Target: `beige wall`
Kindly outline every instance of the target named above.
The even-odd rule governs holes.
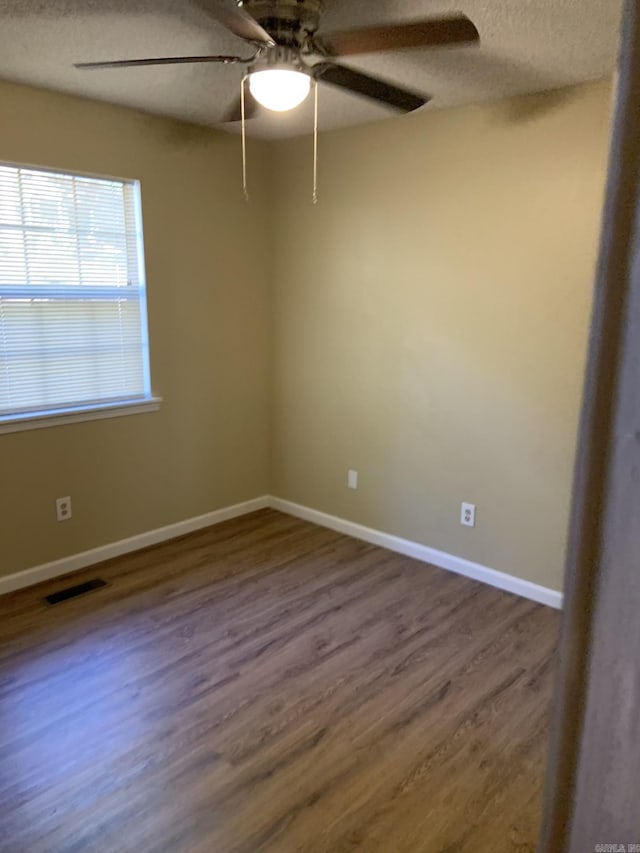
[[[239,142],[238,138],[117,108],[12,85],[0,84],[0,159],[142,180],[153,390],[165,400],[159,412],[0,436],[0,574],[6,574],[263,494],[268,490],[268,242],[264,233],[266,189],[260,176],[268,174],[266,145],[251,146],[255,200],[249,208],[243,203],[239,186]],[[67,523],[56,523],[54,499],[69,494],[73,501],[73,518]]]
[[[320,205],[310,206],[311,146],[309,138],[250,146],[254,202],[247,208],[238,189],[238,138],[113,107],[0,83],[0,159],[142,180],[153,388],[165,401],[160,412],[0,436],[0,575],[9,573],[272,491],[279,496],[408,538],[557,589],[560,585],[576,428],[608,139],[609,87],[602,84],[482,107],[437,112],[321,136]],[[457,520],[462,499],[478,504],[477,529],[462,529]],[[65,525],[55,522],[54,499],[70,493],[75,517]],[[360,490],[346,490],[346,471],[350,466],[360,471]]]
[[[311,142],[307,139],[279,143],[275,150],[278,184],[275,322],[273,492],[279,496],[396,534],[553,588],[560,588],[579,402],[606,164],[610,102],[609,85],[595,84],[544,96],[409,117],[401,120],[325,134],[320,143],[320,205],[309,205]],[[473,530],[459,526],[460,501],[477,503],[477,527]],[[347,468],[360,470],[360,490],[346,490]]]

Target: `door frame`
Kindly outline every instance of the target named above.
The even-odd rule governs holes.
[[[640,845],[640,4],[635,0],[625,0],[609,169],[576,465],[565,581],[564,610],[561,632],[542,828],[538,846],[539,853],[587,853],[601,844]]]

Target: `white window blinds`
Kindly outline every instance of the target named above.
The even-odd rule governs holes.
[[[150,396],[144,269],[139,184],[0,165],[0,420],[22,415],[73,410],[78,408],[148,400]]]

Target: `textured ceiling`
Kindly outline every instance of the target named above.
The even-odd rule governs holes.
[[[58,90],[214,126],[238,94],[240,68],[232,66],[195,65],[84,72],[73,69],[72,62],[165,55],[243,52],[244,45],[187,0],[0,0],[0,78]],[[481,101],[521,93],[552,89],[609,76],[614,68],[622,0],[328,0],[321,31],[390,22],[402,22],[462,10],[477,24],[482,40],[482,47],[419,50],[355,57],[344,63],[434,96],[427,109]],[[355,124],[391,115],[389,110],[325,85],[320,88],[320,129]],[[310,102],[287,116],[265,113],[250,123],[252,134],[276,138],[310,131],[311,124]]]

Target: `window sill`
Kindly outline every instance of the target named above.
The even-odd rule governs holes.
[[[125,416],[155,411],[159,410],[162,398],[154,397],[146,400],[121,403],[100,404],[73,408],[57,411],[29,414],[22,414],[0,418],[0,434],[52,427],[78,422]]]

